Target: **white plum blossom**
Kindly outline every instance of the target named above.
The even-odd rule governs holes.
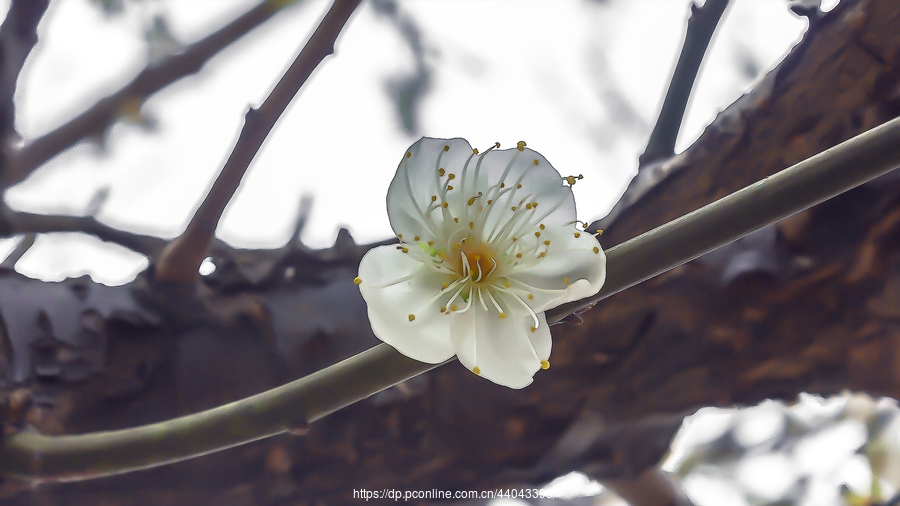
[[[576,228],[574,196],[570,187],[580,176],[561,177],[544,157],[519,142],[516,148],[500,151],[497,144],[481,154],[464,139],[423,138],[408,148],[387,193],[387,212],[400,243],[371,249],[362,259],[356,281],[368,306],[368,314],[375,335],[408,357],[428,363],[440,363],[456,355],[465,367],[496,383],[517,389],[529,385],[538,369],[548,369],[552,338],[543,311],[597,293],[605,280],[605,256],[594,236]]]

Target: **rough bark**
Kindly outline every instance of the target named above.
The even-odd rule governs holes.
[[[802,391],[829,395],[847,389],[900,398],[900,193],[900,177],[891,174],[609,299],[585,314],[581,327],[554,327],[553,367],[523,391],[512,391],[479,379],[454,362],[315,423],[304,437],[278,437],[168,467],[83,483],[43,485],[35,489],[9,480],[0,487],[0,504],[354,504],[353,489],[476,490],[540,482],[573,469],[604,479],[633,479],[660,460],[683,416],[703,406],[751,405],[769,397],[791,401]],[[208,408],[298,377],[376,344],[367,324],[363,302],[351,281],[364,250],[343,234],[333,249],[314,252],[295,245],[276,251],[222,251],[215,274],[196,289],[154,282],[149,274],[124,288],[105,288],[81,279],[58,284],[35,282],[5,270],[0,277],[0,315],[4,320],[6,417],[48,433],[73,433],[131,426]],[[816,23],[788,58],[752,92],[725,110],[690,149],[663,166],[661,178],[605,227],[603,245],[617,244],[740,188],[900,114],[900,9],[893,0],[848,0]],[[12,288],[35,298],[3,298]]]

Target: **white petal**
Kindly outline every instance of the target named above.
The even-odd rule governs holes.
[[[428,301],[438,293],[446,277],[434,272],[410,254],[404,254],[394,246],[382,246],[369,250],[361,261],[359,269],[360,291],[368,306],[368,315],[374,334],[380,339],[408,357],[427,363],[439,363],[451,358],[455,353],[450,340],[450,331],[446,315],[441,314],[438,302],[425,306]],[[412,279],[382,288],[377,287],[410,275],[417,276]],[[409,314],[415,315],[415,320],[409,321]]]
[[[488,217],[485,228],[489,231],[493,230],[498,222],[502,225],[510,220],[514,213],[511,208],[515,206],[520,207],[533,202],[538,202],[539,206],[529,216],[529,220],[536,227],[539,222],[549,227],[571,225],[576,216],[574,199],[571,189],[563,184],[561,176],[543,156],[530,149],[518,150],[514,148],[507,150],[493,150],[483,156],[482,171],[486,167],[490,168],[487,178],[487,186],[498,185],[503,177],[504,189],[497,188],[485,197],[485,201],[489,199],[495,200],[494,204],[495,208]],[[536,159],[538,164],[533,164]]]
[[[502,320],[495,311],[484,311],[479,308],[474,308],[466,313],[452,316],[451,335],[460,362],[471,371],[476,366],[480,369],[479,374],[495,383],[512,388],[522,388],[530,384],[534,375],[541,367],[540,360],[549,360],[551,345],[550,331],[542,313],[538,315],[540,324],[534,333],[530,331],[533,324],[531,317],[519,312],[514,312]]]
[[[550,241],[546,256],[534,265],[524,269],[514,271],[510,278],[515,281],[536,288],[533,292],[534,299],[528,300],[529,305],[538,313],[565,303],[597,294],[606,278],[606,256],[593,236],[567,227],[549,228],[543,229],[541,239],[545,238]],[[541,292],[546,289],[552,292]],[[580,237],[574,237],[577,232]]]
[[[450,183],[455,187],[447,196],[459,194],[459,184],[454,184],[462,175],[456,172],[461,171],[474,151],[465,139],[438,139],[423,137],[408,149],[400,163],[387,193],[387,209],[390,222],[395,233],[402,234],[404,240],[412,242],[415,236],[422,238],[423,242],[435,238],[444,221],[442,211],[438,209],[426,214],[432,196],[440,197],[442,185],[447,181],[447,174],[454,173],[457,178]],[[437,174],[440,168],[445,168],[445,176],[441,177]],[[449,149],[444,151],[446,145]]]

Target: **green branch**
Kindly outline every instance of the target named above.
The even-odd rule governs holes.
[[[295,429],[305,429],[306,425],[346,406],[438,366],[408,359],[383,343],[349,359],[278,388],[210,410],[164,422],[129,429],[72,436],[47,436],[23,431],[6,437],[0,450],[0,475],[55,480],[87,479],[161,465],[206,454]],[[548,321],[557,322],[566,315],[692,259],[879,176],[900,165],[900,117],[711,204],[608,250],[608,279],[596,296],[547,311]]]

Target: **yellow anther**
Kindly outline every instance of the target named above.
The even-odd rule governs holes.
[[[420,237],[419,236],[415,236],[414,239],[414,241],[419,241],[420,239]]]
[[[581,234],[578,232],[577,231],[574,235],[575,238],[579,238]]]
[[[445,203],[442,203],[442,207],[445,208],[447,208],[449,204],[447,202],[443,202]]]
[[[449,285],[445,282],[441,284],[443,289],[447,289]]]
[[[448,186],[448,191],[453,190],[454,187],[449,185]]]
[[[504,283],[504,285],[507,289],[508,288],[512,285],[507,281]]]
[[[360,277],[357,277],[352,281],[355,282],[353,283],[358,285],[362,283],[362,281]]]
[[[402,239],[402,234],[397,234],[398,239]]]
[[[540,237],[541,233],[538,231],[539,232],[535,232],[534,234],[536,237]]]
[[[545,229],[545,225],[541,224],[540,223],[539,227],[542,231],[543,230]]]
[[[448,176],[448,180],[452,180],[455,179],[455,174],[451,173]]]
[[[533,294],[529,293],[528,295],[528,299],[533,300],[534,296],[533,298]]]
[[[504,312],[500,312],[502,313],[499,313],[499,317],[500,319],[504,319],[506,318],[506,314]]]
[[[440,312],[442,312],[442,313],[446,311],[447,308],[445,307],[441,307]]]
[[[538,159],[534,159],[533,162],[533,163],[535,166],[539,164],[539,163]]]
[[[445,170],[443,168],[439,168],[438,172],[439,174],[439,176],[443,176],[445,174]]]
[[[602,236],[603,230],[598,230],[598,233],[597,231],[596,236],[598,236],[598,238],[601,234]]]
[[[469,228],[473,230],[474,230],[474,224],[473,222],[469,222]]]
[[[545,370],[549,369],[550,365],[549,361],[545,360],[541,360],[540,364],[541,368],[541,369]]]
[[[444,147],[444,151],[446,152],[449,151],[449,145],[445,145]]]
[[[526,210],[529,210],[533,208],[532,204],[526,204]]]
[[[404,248],[406,247],[402,248],[402,252],[404,253],[408,253],[409,249],[408,251],[408,248]]]
[[[536,202],[532,202],[532,207],[536,208],[538,206],[538,202],[534,201]]]
[[[429,241],[427,242],[428,246],[432,246],[434,245],[434,241]]]
[[[479,152],[477,148],[476,148],[474,149],[473,150],[473,154],[476,154],[476,156]]]
[[[493,200],[488,200],[487,203],[488,205],[492,204]]]
[[[432,202],[435,202],[437,200],[437,196],[432,196],[431,199]]]
[[[505,187],[505,183],[501,183],[499,187],[502,189]]]
[[[415,320],[415,315],[413,314],[409,314],[408,317],[409,321],[411,322]]]
[[[524,141],[520,141],[517,143],[517,147],[518,151],[524,151],[524,146],[525,148],[526,144]]]
[[[593,250],[595,254],[598,254],[599,253],[599,249],[598,247],[594,247]]]
[[[454,222],[458,223],[458,218],[455,217],[454,220]]]
[[[521,253],[517,253],[516,256],[516,258],[521,258],[522,256],[522,254]]]
[[[495,147],[498,148],[500,147],[500,143],[499,142],[495,142]]]
[[[536,331],[536,327],[532,326],[531,325],[530,330],[532,333]]]
[[[540,258],[541,256],[542,258],[546,256],[546,252],[541,252],[540,254]]]
[[[454,244],[454,248],[456,249],[460,249],[461,247],[460,242],[459,244],[458,242]]]
[[[516,206],[512,206],[511,209],[513,211],[517,210],[516,209]]]
[[[441,260],[443,260],[447,258],[447,254],[443,253],[444,252],[440,252],[439,251],[438,256]]]
[[[481,258],[481,256],[476,254],[476,255],[473,256],[473,258],[476,262],[480,260]]]
[[[480,375],[481,370],[480,369],[479,367],[475,366],[472,370],[476,375]]]
[[[543,244],[549,246],[550,242],[549,240],[545,240],[544,242],[543,240]]]
[[[563,282],[566,284],[569,284],[569,278],[563,278]]]
[[[522,187],[522,185],[521,184],[517,184],[517,189],[521,189]]]
[[[452,305],[450,308],[450,310],[455,312],[456,310],[457,312],[457,307],[456,305]]]
[[[407,152],[406,157],[406,158],[410,158],[411,156],[411,152]]]
[[[516,237],[512,237],[512,239],[514,242],[519,240],[518,239],[517,237]]]

